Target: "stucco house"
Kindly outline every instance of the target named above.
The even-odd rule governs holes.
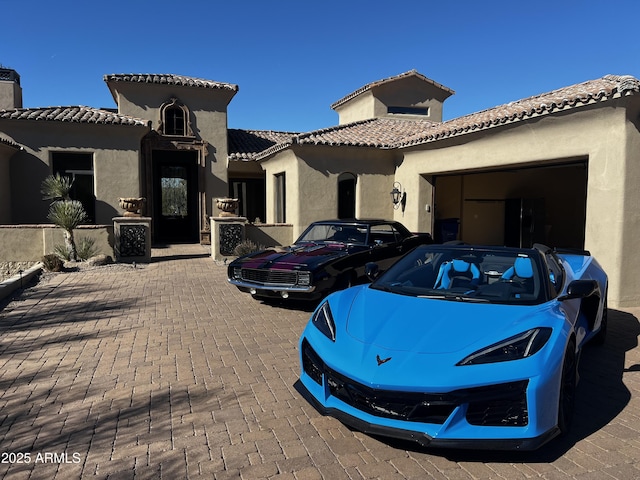
[[[537,242],[559,247],[583,248],[590,250],[610,275],[610,306],[640,305],[640,283],[635,248],[640,229],[637,205],[640,198],[640,81],[632,77],[611,75],[443,122],[444,101],[455,92],[415,71],[369,83],[332,104],[339,117],[337,126],[305,133],[227,129],[227,110],[238,89],[237,85],[174,75],[106,75],[104,79],[118,109],[79,107],[22,108],[18,74],[9,69],[0,74],[0,224],[11,226],[46,223],[46,203],[41,201],[40,182],[48,174],[59,171],[76,177],[79,198],[90,204],[93,223],[107,226],[119,214],[118,197],[147,197],[146,215],[152,217],[153,242],[206,241],[210,217],[216,217],[215,198],[229,196],[240,199],[237,215],[249,219],[248,236],[260,235],[277,243],[289,243],[313,220],[336,217],[380,217],[397,219],[414,231],[431,232],[439,240],[459,239],[471,243],[527,245]],[[187,187],[186,201],[179,214],[167,210],[163,198],[176,182]],[[3,245],[11,245],[9,235],[0,228]],[[394,204],[389,194],[395,187],[401,200]],[[265,234],[269,227],[281,227],[277,234]],[[0,257],[12,249],[0,246]]]

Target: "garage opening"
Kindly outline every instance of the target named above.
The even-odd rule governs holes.
[[[435,216],[434,235],[437,241],[460,240],[469,243],[530,247],[535,243],[542,243],[552,247],[575,248],[584,248],[587,186],[587,160],[549,165],[435,176]]]

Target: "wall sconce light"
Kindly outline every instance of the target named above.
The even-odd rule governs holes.
[[[398,182],[394,182],[392,191],[390,193],[394,209],[401,207],[403,213],[404,213],[406,204],[406,192],[402,191],[402,185]]]

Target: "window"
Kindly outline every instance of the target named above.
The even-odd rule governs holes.
[[[160,133],[170,136],[193,136],[193,132],[191,131],[189,117],[189,111],[187,107],[181,104],[176,98],[172,98],[171,101],[161,107],[161,114]]]
[[[275,175],[275,223],[286,223],[286,189],[285,174],[281,173]]]
[[[185,116],[184,112],[181,108],[177,107],[170,107],[165,110],[165,129],[164,133],[167,135],[172,135],[185,136]]]
[[[52,173],[71,178],[73,182],[70,194],[71,199],[80,201],[82,204],[89,218],[89,223],[95,223],[95,200],[93,162],[93,154],[87,153],[51,152]]]
[[[410,115],[414,115],[429,116],[429,107],[407,107],[393,106],[389,106],[387,110],[389,114]]]

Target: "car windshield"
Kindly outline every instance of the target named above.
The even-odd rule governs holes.
[[[372,288],[400,294],[427,298],[484,303],[529,304],[540,303],[546,299],[545,290],[540,273],[539,255],[533,250],[509,248],[485,248],[461,246],[429,245],[415,249],[396,263],[386,272],[373,282]]]
[[[323,223],[321,224],[312,224],[299,238],[295,243],[328,243],[332,242],[336,243],[365,244],[368,230],[367,225],[331,223]]]

